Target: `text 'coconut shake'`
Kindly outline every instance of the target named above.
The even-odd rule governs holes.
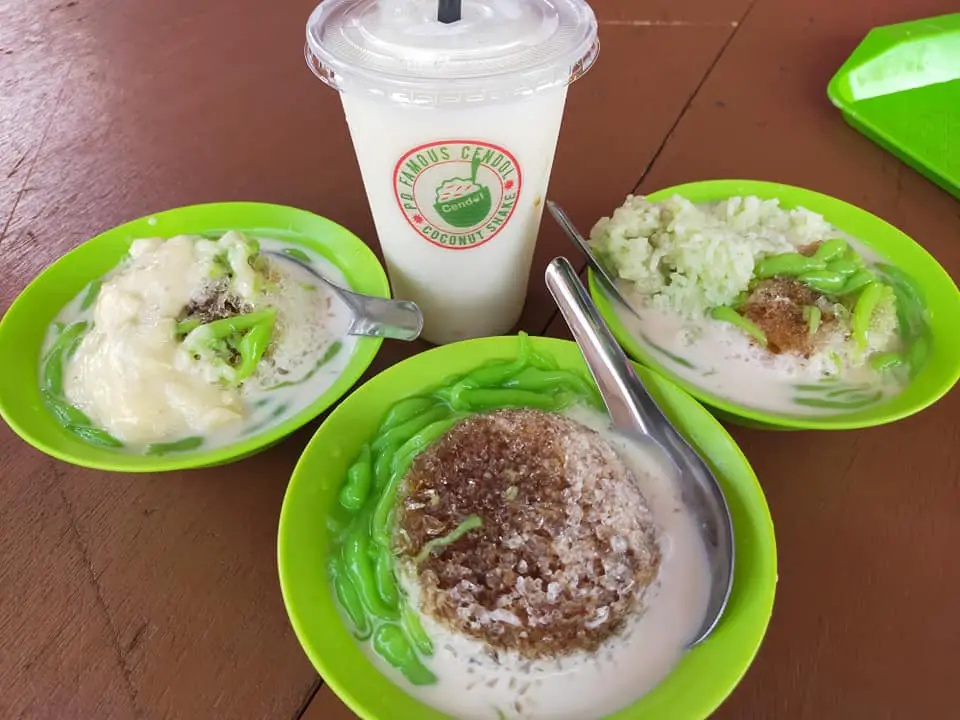
[[[306,55],[311,67],[322,80],[339,91],[395,296],[417,302],[424,314],[423,338],[436,344],[505,333],[517,322],[523,307],[534,249],[569,84],[589,69],[598,53],[597,24],[592,10],[581,0],[463,0],[459,21],[439,22],[437,0],[325,0],[314,11],[308,21]]]

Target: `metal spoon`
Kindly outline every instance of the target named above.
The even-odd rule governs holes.
[[[598,277],[604,289],[638,317],[639,315],[620,290],[616,282],[597,257],[587,242],[582,236],[564,210],[555,202],[547,199],[546,204],[552,216],[564,231],[567,237],[585,256],[590,267]]]
[[[311,266],[285,254],[267,251],[266,255],[296,264],[331,289],[349,308],[352,316],[347,334],[410,341],[418,338],[423,326],[423,316],[418,306],[412,301],[389,299],[358,293],[341,287],[324,276]]]
[[[734,542],[731,516],[722,490],[715,476],[700,455],[689,445],[659,408],[612,335],[569,261],[559,256],[551,262],[545,273],[545,281],[586,360],[616,429],[628,438],[652,445],[667,456],[677,471],[683,500],[696,519],[702,534],[712,575],[709,601],[704,621],[691,645],[699,644],[713,631],[723,613],[732,587],[734,564]]]

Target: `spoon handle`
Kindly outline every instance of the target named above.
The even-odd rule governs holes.
[[[565,211],[555,202],[547,199],[546,204],[549,212],[571,242],[585,257],[596,278],[610,297],[616,300],[637,317],[639,317],[637,311],[620,290],[614,279],[573,223]]]
[[[574,245],[581,251],[593,271],[619,295],[616,289],[616,283],[596,257],[586,241],[567,214],[557,203],[547,199],[546,204],[551,215]]]
[[[735,552],[731,516],[722,490],[710,468],[702,458],[674,427],[652,398],[607,327],[567,258],[558,257],[549,264],[545,276],[546,284],[557,303],[581,350],[600,391],[615,427],[622,431],[642,434],[653,441],[666,453],[680,473],[683,499],[698,520],[705,544],[713,578],[707,612],[700,628],[689,645],[698,644],[711,633],[722,615],[732,587]]]
[[[564,257],[557,257],[548,265],[545,275],[545,282],[583,353],[615,426],[625,429],[635,429],[660,442],[667,439],[669,422],[645,388],[637,374],[608,328],[569,261]]]

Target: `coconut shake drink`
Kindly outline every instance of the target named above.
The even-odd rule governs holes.
[[[311,15],[307,27],[306,57],[315,74],[339,91],[395,296],[417,302],[425,318],[423,337],[436,344],[508,332],[517,321],[524,305],[531,263],[569,84],[588,70],[598,54],[597,25],[593,12],[583,0],[463,0],[456,20],[438,17],[438,0],[324,0]]]

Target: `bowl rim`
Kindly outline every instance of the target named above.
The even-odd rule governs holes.
[[[12,326],[43,304],[42,293],[54,277],[81,263],[87,264],[94,247],[106,254],[128,248],[134,239],[159,236],[167,239],[177,234],[197,234],[235,230],[269,237],[305,247],[334,264],[354,287],[360,277],[368,291],[385,298],[392,297],[385,269],[371,248],[350,230],[328,218],[301,208],[271,203],[240,201],[226,201],[186,205],[151,213],[109,228],[82,242],[51,262],[26,285],[0,319],[0,348],[10,340]],[[11,400],[13,389],[0,382],[0,416],[23,441],[52,458],[80,467],[97,470],[127,473],[165,472],[211,467],[241,460],[279,442],[323,413],[349,392],[373,362],[383,342],[383,338],[357,337],[352,354],[345,367],[323,394],[294,415],[264,431],[254,433],[223,446],[187,452],[153,456],[130,454],[84,444],[75,451],[37,437],[20,420],[28,413],[50,413],[42,403],[25,409],[20,401]],[[159,230],[150,234],[153,227],[163,228],[165,223],[198,227],[170,233]],[[248,222],[201,222],[205,216],[247,218]],[[122,257],[99,275],[83,277],[77,293],[90,282],[111,271]],[[353,269],[349,271],[339,259],[348,252]],[[45,329],[64,305],[59,304],[45,325]],[[38,365],[42,344],[34,354]],[[258,217],[264,218],[264,222],[251,222]],[[286,218],[282,224],[274,218]]]
[[[960,354],[954,361],[951,370],[930,383],[921,398],[897,410],[886,409],[889,402],[853,412],[816,416],[781,414],[740,404],[708,391],[674,372],[641,345],[637,338],[622,323],[615,308],[620,302],[607,294],[592,269],[588,268],[588,284],[591,296],[621,346],[632,359],[664,376],[705,405],[720,412],[733,423],[743,418],[750,427],[825,430],[861,429],[891,423],[913,415],[934,404],[949,392],[960,379]],[[897,227],[864,209],[840,199],[809,189],[778,182],[742,179],[715,179],[684,183],[660,189],[644,196],[650,201],[659,202],[676,195],[686,198],[688,194],[699,195],[693,202],[718,202],[730,197],[750,195],[781,200],[780,193],[796,195],[817,206],[813,207],[804,202],[786,202],[783,206],[787,209],[801,205],[808,210],[822,215],[833,225],[844,231],[843,222],[837,223],[830,216],[837,214],[847,214],[872,225],[899,244],[908,243],[912,250],[941,285],[951,283],[955,311],[960,313],[960,291],[948,273],[926,249]],[[850,233],[861,243],[873,248],[871,241]]]
[[[329,630],[329,613],[323,610],[323,632],[309,632],[303,614],[318,615],[318,592],[332,596],[323,564],[311,555],[309,568],[320,567],[319,591],[311,582],[306,588],[293,558],[303,555],[301,536],[294,525],[303,526],[295,505],[310,505],[310,517],[316,517],[316,505],[324,494],[334,502],[337,486],[316,475],[315,463],[322,453],[325,468],[334,456],[346,466],[352,456],[352,441],[329,444],[344,432],[337,426],[351,427],[352,404],[367,405],[365,396],[377,396],[374,406],[381,412],[391,403],[443,381],[448,376],[464,371],[459,366],[442,377],[412,385],[410,379],[393,377],[416,363],[436,367],[459,348],[462,353],[481,358],[478,363],[512,357],[507,351],[517,336],[498,336],[464,341],[434,348],[412,356],[378,373],[346,397],[318,428],[300,456],[287,487],[279,519],[277,546],[278,577],[284,605],[298,641],[318,673],[343,703],[364,720],[385,720],[394,716],[375,713],[365,698],[378,694],[371,689],[364,695],[358,682],[343,678],[345,660]],[[740,657],[732,663],[726,662],[730,646],[717,650],[731,673],[717,688],[696,698],[697,709],[680,717],[658,709],[650,716],[681,720],[707,718],[731,694],[753,662],[768,629],[774,605],[778,575],[777,549],[773,523],[763,490],[746,456],[719,421],[699,402],[653,370],[634,363],[640,375],[687,407],[680,412],[712,439],[735,466],[717,467],[728,484],[726,491],[737,498],[730,508],[741,516],[741,533],[749,533],[749,543],[737,542],[755,553],[752,568],[739,563],[735,572],[735,598],[726,611],[738,619],[734,647],[740,648]],[[583,360],[574,342],[562,339],[531,336],[530,340],[542,349],[556,348]],[[610,716],[607,720],[637,720],[635,707],[656,690]],[[417,703],[420,720],[451,719],[433,708]],[[383,390],[398,383],[403,385],[399,395],[382,400]],[[698,647],[708,647],[723,631],[723,620],[714,635]],[[323,538],[318,552],[325,555],[329,549],[329,539]],[[368,670],[387,682],[392,682],[371,664]],[[760,607],[742,607],[746,596]],[[665,684],[676,671],[676,667],[658,686]],[[326,523],[316,523],[310,527],[327,527]],[[394,686],[394,691],[406,694],[402,688]],[[337,624],[346,628],[339,615]],[[379,416],[370,423],[374,429]],[[348,630],[347,641],[354,642]],[[330,598],[336,613],[336,601]]]

